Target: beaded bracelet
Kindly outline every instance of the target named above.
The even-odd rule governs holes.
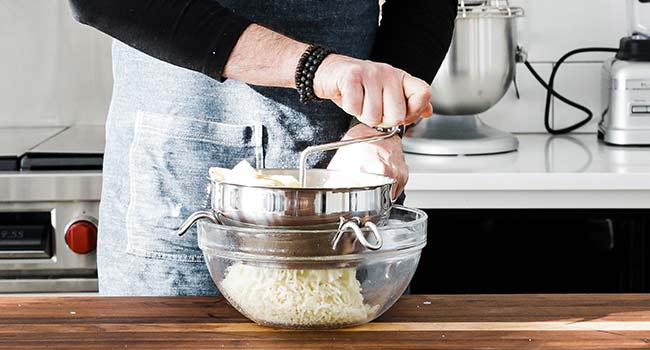
[[[334,52],[330,49],[322,46],[314,45],[310,45],[302,55],[296,68],[295,79],[296,88],[299,94],[301,102],[305,104],[312,100],[320,100],[314,93],[313,82],[315,74],[322,61],[330,54]]]

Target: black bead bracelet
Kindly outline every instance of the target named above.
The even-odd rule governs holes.
[[[305,104],[312,100],[318,100],[318,98],[314,92],[313,83],[315,74],[322,61],[330,54],[334,52],[330,49],[322,46],[314,45],[310,45],[302,55],[296,68],[295,79],[296,88],[299,94],[301,102]]]

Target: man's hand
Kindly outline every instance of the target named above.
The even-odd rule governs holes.
[[[316,72],[314,79],[314,92],[319,98],[331,100],[348,113],[367,125],[387,127],[410,124],[422,117],[429,117],[432,113],[432,107],[430,103],[431,93],[429,84],[387,64],[361,60],[341,55],[332,54],[326,58]]]
[[[396,180],[397,184],[393,188],[393,198],[396,198],[403,190],[408,178],[408,169],[403,154],[401,140],[397,135],[389,139],[370,143],[363,143],[344,147],[339,149],[330,163],[328,168],[332,169],[358,171],[369,173],[379,174],[388,176]],[[347,139],[363,137],[380,134],[376,130],[363,124],[358,124],[349,130],[346,134],[343,139]]]

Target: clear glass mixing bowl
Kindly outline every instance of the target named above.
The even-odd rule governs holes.
[[[198,242],[204,254],[211,275],[218,288],[231,304],[246,317],[259,324],[275,327],[299,329],[326,329],[352,326],[367,323],[378,317],[394,304],[406,289],[417,267],[422,249],[426,245],[427,225],[427,215],[421,211],[395,205],[391,212],[388,224],[379,228],[384,242],[380,250],[372,251],[362,247],[356,240],[353,232],[345,232],[339,235],[337,230],[287,230],[247,228],[219,225],[203,221],[199,223]],[[364,228],[364,234],[371,234]]]

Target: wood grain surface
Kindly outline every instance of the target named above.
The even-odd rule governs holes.
[[[359,327],[330,331],[296,331],[272,329],[250,323],[222,299],[214,297],[73,297],[66,298],[0,297],[0,349],[330,349],[633,349],[650,348],[650,295],[497,295],[447,296],[404,296],[395,306],[375,322]]]

